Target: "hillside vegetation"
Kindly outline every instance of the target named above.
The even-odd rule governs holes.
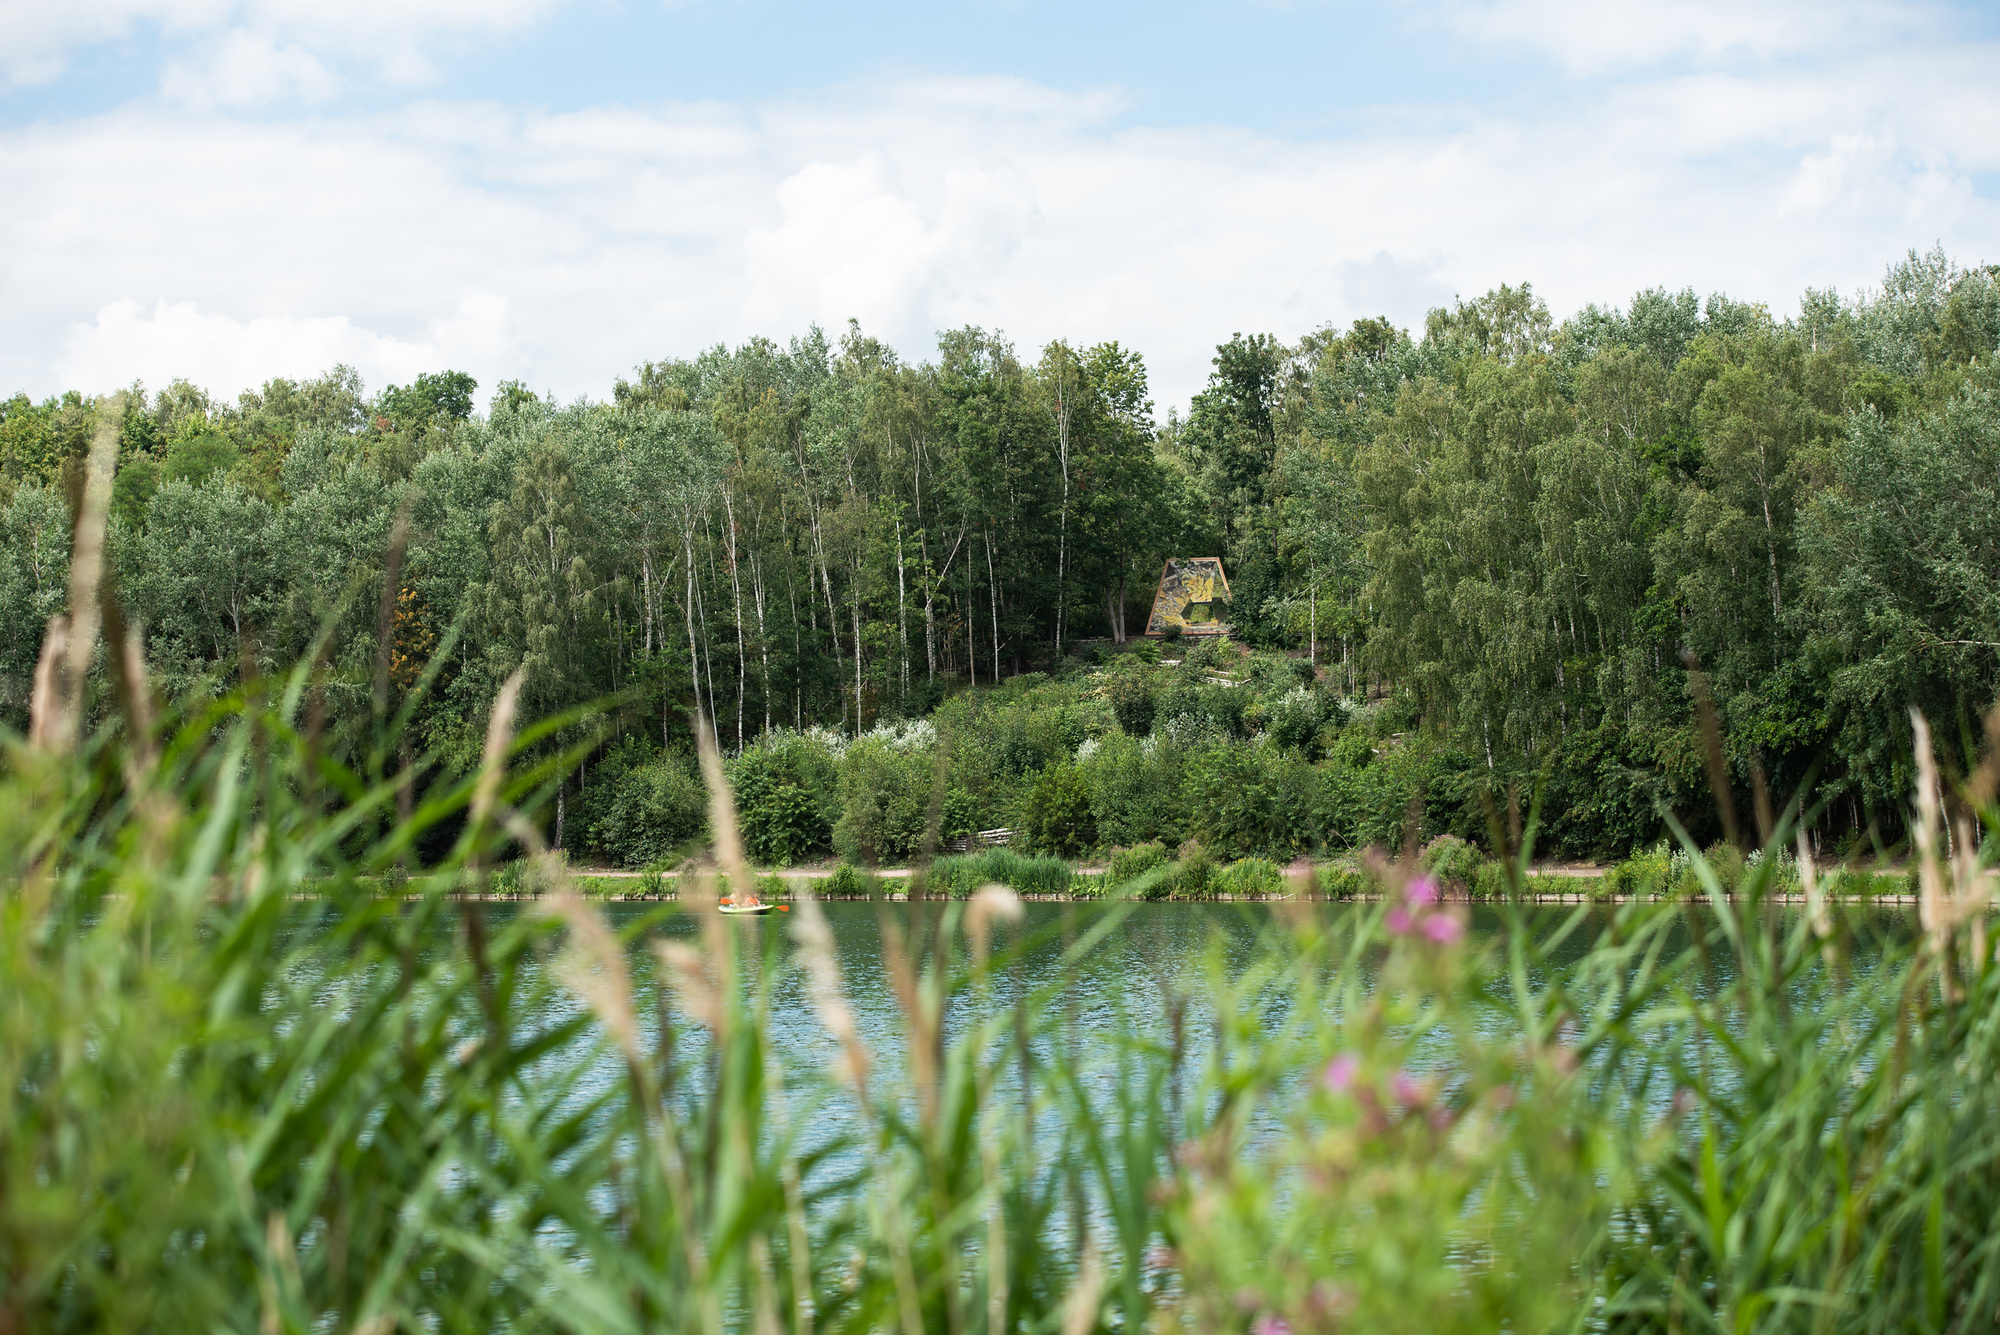
[[[1795,313],[1662,288],[1558,321],[1525,284],[1434,311],[1415,335],[1375,319],[1300,337],[1233,336],[1186,414],[1156,415],[1138,351],[1052,343],[1028,361],[994,331],[946,331],[931,362],[908,362],[857,328],[643,364],[602,400],[560,404],[509,382],[480,404],[471,376],[443,371],[370,394],[347,369],[218,401],[188,383],[0,407],[0,712],[24,727],[44,627],[68,599],[69,516],[96,429],[117,434],[108,566],[150,672],[172,699],[215,699],[276,666],[312,659],[328,745],[358,758],[385,716],[409,709],[400,755],[418,792],[471,771],[500,681],[521,670],[525,711],[566,720],[541,745],[576,753],[542,819],[564,849],[645,864],[693,835],[692,716],[706,714],[743,787],[753,843],[775,862],[839,851],[901,857],[943,755],[947,828],[1017,825],[1053,852],[1192,838],[1269,854],[1383,839],[1419,798],[1425,832],[1485,837],[1484,810],[1513,790],[1543,796],[1545,849],[1591,856],[1653,845],[1672,812],[1705,843],[1721,835],[1695,701],[1712,698],[1742,829],[1757,789],[1787,795],[1815,776],[1814,842],[1903,838],[1913,704],[1937,720],[1955,763],[2000,680],[2000,278],[1915,252],[1855,298],[1808,291]],[[1249,685],[1226,687],[1127,656],[1165,555],[1213,555],[1226,559]],[[608,716],[568,712],[610,697]]]

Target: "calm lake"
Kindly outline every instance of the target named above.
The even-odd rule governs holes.
[[[1029,902],[1019,924],[995,929],[995,964],[986,1001],[965,989],[952,998],[946,1013],[946,1037],[956,1038],[981,1015],[1011,1014],[1024,998],[1037,1046],[1073,1045],[1083,1067],[1102,1066],[1127,1041],[1171,1042],[1176,1008],[1190,1070],[1207,1060],[1214,1031],[1211,976],[1237,981],[1257,958],[1259,938],[1281,928],[1273,904],[1140,903],[1118,906]],[[821,905],[832,930],[844,985],[879,1080],[887,1088],[904,1072],[905,1045],[900,1011],[885,969],[883,923],[891,923],[912,942],[935,940],[947,909],[943,902],[874,904],[849,901]],[[769,1044],[791,1079],[826,1066],[837,1049],[811,1005],[788,931],[795,912],[723,920],[744,948],[746,982],[766,981],[770,989]],[[1855,968],[1866,971],[1888,943],[1908,940],[1915,927],[1915,909],[1893,906],[1856,910]],[[655,904],[611,903],[603,907],[614,929],[642,926],[666,936],[693,937],[699,932],[693,920]],[[1559,962],[1574,961],[1611,922],[1616,905],[1590,907],[1556,952]],[[657,967],[650,951],[635,943],[630,955],[642,1022],[650,1033],[657,1030],[652,984]],[[1258,989],[1254,1003],[1267,1029],[1284,1023],[1292,1000],[1282,984]],[[1688,981],[1697,996],[1731,985],[1735,974],[1725,950]],[[1579,907],[1544,905],[1528,909],[1532,925],[1548,939],[1578,917]],[[1475,905],[1468,938],[1473,945],[1504,936],[1502,909]],[[1346,931],[1372,908],[1366,904],[1311,905],[1337,931]],[[704,1036],[676,1004],[676,1050],[698,1058]],[[1687,923],[1713,923],[1710,908],[1690,908],[1668,947],[1669,954],[1693,939]],[[956,968],[967,968],[970,952],[961,931],[945,942]],[[1379,956],[1364,956],[1358,966],[1363,990],[1373,989]],[[1065,942],[1082,940],[1088,946],[1067,968]],[[550,1004],[564,1013],[580,1003],[560,992]],[[1775,909],[1781,927],[1795,922],[1798,908]],[[520,905],[488,905],[495,918],[520,911]],[[1018,957],[1004,955],[1018,941]]]

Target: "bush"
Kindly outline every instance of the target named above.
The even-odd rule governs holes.
[[[753,860],[767,865],[792,866],[830,851],[838,787],[837,761],[818,736],[779,731],[765,737],[729,764],[729,776],[736,798],[746,850]]]
[[[1068,892],[1074,874],[1071,865],[1062,858],[1044,855],[1028,856],[1007,848],[995,848],[983,855],[983,865],[987,880],[1007,886],[1022,894],[1039,895],[1059,895]]]
[[[1066,856],[1076,856],[1095,843],[1095,818],[1092,810],[1090,789],[1081,768],[1072,762],[1065,762],[1045,769],[1034,781],[1028,797],[1026,819],[1029,834],[1035,848]]]
[[[1104,689],[1120,729],[1133,737],[1144,737],[1152,731],[1156,710],[1156,704],[1151,681],[1144,672],[1135,669],[1112,673]]]
[[[853,897],[871,895],[878,884],[873,874],[851,864],[843,863],[835,869],[833,873],[820,882],[820,893],[827,897]]]
[[[931,748],[926,745],[899,745],[895,739],[870,735],[848,744],[839,766],[840,816],[833,829],[833,846],[845,860],[880,865],[897,865],[906,861],[920,846],[929,816],[929,805],[935,774]]]
[[[1282,894],[1285,889],[1284,872],[1274,863],[1258,857],[1246,857],[1238,860],[1220,871],[1215,879],[1215,893],[1234,896],[1265,896]]]
[[[1104,878],[1109,886],[1118,888],[1121,893],[1136,894],[1143,898],[1156,899],[1171,893],[1173,877],[1170,867],[1171,857],[1165,845],[1158,842],[1148,842],[1134,847],[1115,850],[1111,858]],[[1145,884],[1135,888],[1133,883],[1147,877]]]
[[[1317,878],[1320,893],[1327,898],[1337,900],[1356,899],[1370,892],[1371,886],[1370,880],[1364,872],[1352,866],[1337,863],[1324,865],[1318,869]]]
[[[1318,750],[1319,736],[1323,721],[1323,694],[1300,685],[1280,696],[1268,705],[1265,730],[1272,742],[1280,746],[1306,753],[1309,757]]]
[[[1106,870],[1114,883],[1122,883],[1168,863],[1170,856],[1165,846],[1158,842],[1150,842],[1132,847],[1113,850]]]
[[[1271,746],[1226,745],[1201,753],[1188,768],[1187,801],[1193,815],[1194,834],[1212,849],[1240,856],[1270,854],[1287,856],[1313,843],[1316,774],[1302,757]]]
[[[1214,894],[1215,866],[1206,848],[1199,841],[1189,840],[1179,848],[1177,868],[1169,891],[1174,897],[1188,899],[1206,899]]]
[[[967,898],[983,885],[999,883],[1024,895],[1060,895],[1070,891],[1075,875],[1069,863],[1052,856],[1028,856],[1007,848],[994,848],[975,854],[938,858],[924,875],[927,893],[957,899]]]
[[[1288,664],[1288,670],[1293,679],[1298,685],[1310,688],[1316,687],[1318,683],[1318,669],[1308,658],[1291,658]]]
[[[1484,859],[1477,847],[1453,835],[1442,835],[1430,842],[1420,855],[1420,865],[1441,888],[1462,892],[1471,886]]]
[[[1674,869],[1671,851],[1666,844],[1662,843],[1646,851],[1636,852],[1613,867],[1607,878],[1612,893],[1621,897],[1636,899],[1652,899],[1661,897],[1668,892]]]
[[[1191,643],[1183,659],[1183,667],[1199,671],[1220,671],[1231,665],[1236,657],[1233,647],[1226,636],[1212,635],[1197,638]]]
[[[1505,866],[1497,861],[1486,861],[1478,867],[1467,890],[1469,898],[1481,901],[1499,901],[1507,898],[1508,880]]]
[[[680,753],[668,753],[631,763],[622,758],[593,784],[597,818],[588,830],[589,841],[612,860],[628,867],[643,867],[665,862],[681,847],[705,833],[708,798],[690,759]]]

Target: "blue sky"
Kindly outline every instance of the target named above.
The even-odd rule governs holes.
[[[1241,328],[1297,334],[1374,313],[1416,325],[1428,306],[1504,282],[1532,281],[1560,313],[1661,283],[1790,307],[1806,285],[1856,290],[1905,249],[1940,242],[1963,263],[2000,260],[1999,23],[1991,5],[1512,0],[1122,6],[1047,3],[839,6],[682,0],[86,0],[30,5],[0,2],[0,169],[16,187],[0,200],[0,393],[191,378],[223,392],[347,360],[375,384],[445,365],[594,397],[637,361],[854,318],[919,359],[938,329],[972,322],[1004,330],[1028,351],[1048,338],[1116,338],[1146,353],[1162,408],[1198,388],[1214,343]]]

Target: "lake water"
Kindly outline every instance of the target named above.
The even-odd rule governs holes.
[[[982,1014],[1011,1013],[1024,997],[1040,1043],[1072,1046],[1086,1067],[1135,1036],[1170,1043],[1177,1008],[1190,1070],[1207,1059],[1214,1030],[1211,976],[1237,981],[1258,957],[1259,938],[1281,928],[1274,905],[1157,903],[1119,905],[1029,902],[1018,925],[995,929],[996,956],[1019,942],[1019,955],[996,962],[985,1002],[968,989],[954,996],[946,1011],[946,1037],[956,1038]],[[845,989],[880,1081],[893,1082],[903,1073],[905,1046],[901,1013],[885,967],[884,922],[904,934],[914,955],[937,937],[947,906],[934,900],[926,904],[830,902],[820,906],[832,930]],[[810,1001],[787,928],[796,913],[724,920],[739,938],[749,980],[766,974],[771,991],[769,1042],[786,1071],[821,1069],[837,1054]],[[1915,911],[1904,906],[1858,910],[1854,964],[1865,969],[1886,942],[1910,937]],[[654,932],[691,937],[699,930],[693,920],[649,904],[613,903],[604,907],[613,927],[631,927],[652,919]],[[1554,955],[1559,964],[1575,960],[1611,921],[1615,906],[1594,907]],[[1256,991],[1252,1004],[1268,1029],[1283,1023],[1289,1013],[1290,991],[1280,984]],[[1689,979],[1697,995],[1732,985],[1735,971],[1726,952],[1715,952],[1709,967]],[[1474,944],[1504,936],[1504,912],[1495,906],[1474,906],[1467,940]],[[1309,908],[1346,937],[1371,906],[1327,903]],[[1544,906],[1528,909],[1532,925],[1546,938],[1576,918],[1576,906]],[[650,952],[635,945],[631,958],[635,984],[648,991],[656,967]],[[1710,909],[1692,908],[1667,947],[1670,953],[1692,940],[1688,922],[1710,923]],[[950,933],[945,947],[955,968],[968,968],[970,954],[962,933]],[[1374,988],[1380,952],[1358,960],[1362,989]],[[682,1023],[681,1050],[697,1052],[702,1038],[691,1023]],[[1066,966],[1066,943],[1080,940],[1089,947]],[[1780,922],[1794,922],[1798,909],[1782,908]]]

